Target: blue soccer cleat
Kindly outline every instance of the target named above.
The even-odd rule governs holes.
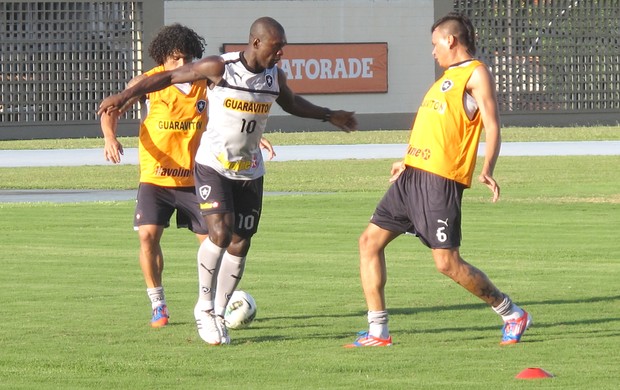
[[[509,320],[505,322],[502,329],[503,335],[500,345],[507,345],[514,344],[519,342],[523,334],[528,328],[532,321],[532,317],[525,311],[523,311],[523,315],[518,318]]]
[[[358,338],[354,342],[350,344],[344,345],[345,348],[368,347],[383,347],[392,345],[392,337],[390,336],[386,339],[381,338],[369,335],[367,331],[363,331],[358,333]]]
[[[153,315],[152,319],[150,323],[152,328],[158,328],[166,326],[168,324],[169,318],[168,310],[166,305],[156,307],[153,311]]]

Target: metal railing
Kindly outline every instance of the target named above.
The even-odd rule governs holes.
[[[478,35],[478,56],[491,66],[496,79],[500,111],[507,113],[547,112],[580,114],[594,113],[617,118],[620,113],[620,0],[590,0],[586,1],[564,0],[475,0],[454,0],[454,9],[467,15],[471,18]]]
[[[72,124],[97,121],[96,110],[99,102],[112,91],[122,90],[127,81],[142,71],[142,39],[143,31],[142,2],[135,1],[94,2],[90,1],[41,1],[37,2],[0,2],[0,126],[9,124],[13,127],[62,122]],[[137,111],[131,111],[126,118],[137,118]]]

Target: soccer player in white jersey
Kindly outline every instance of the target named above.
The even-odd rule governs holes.
[[[100,105],[99,114],[115,112],[122,113],[127,110],[132,98],[178,83],[196,81],[204,79],[208,81],[209,121],[196,155],[195,184],[202,214],[207,222],[209,239],[204,240],[198,251],[199,298],[194,311],[200,337],[210,345],[228,344],[230,340],[223,318],[226,305],[242,276],[252,237],[257,231],[262,205],[264,165],[259,146],[271,106],[275,102],[291,115],[328,121],[347,133],[356,129],[357,123],[353,112],[341,110],[335,111],[315,105],[295,93],[289,88],[285,74],[276,65],[283,55],[283,49],[287,42],[284,28],[275,20],[269,17],[261,17],[251,25],[248,45],[240,52],[208,57],[173,70],[152,75],[137,84],[103,100]]]
[[[207,121],[206,80],[197,82],[174,85],[141,97],[143,119],[140,125],[139,140],[140,184],[137,192],[134,225],[138,233],[140,245],[139,260],[152,310],[151,326],[155,328],[166,326],[170,320],[163,284],[164,256],[161,245],[161,238],[175,210],[177,227],[186,227],[195,233],[200,243],[207,237],[207,226],[200,212],[195,193],[193,173],[194,158]],[[175,23],[161,29],[149,46],[149,54],[159,65],[129,81],[131,86],[151,74],[179,67],[202,56],[206,44],[204,38],[188,27]],[[118,118],[114,115],[101,115],[101,128],[105,139],[104,158],[114,163],[120,163],[124,148],[117,138]],[[263,138],[260,147],[266,150],[269,159],[276,155],[270,142]]]

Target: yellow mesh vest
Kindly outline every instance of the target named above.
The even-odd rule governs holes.
[[[461,183],[469,187],[471,183],[477,155],[478,144],[482,127],[482,120],[478,110],[472,120],[468,118],[463,105],[463,101],[466,85],[472,73],[477,66],[482,65],[481,61],[473,60],[467,64],[447,69],[441,78],[436,81],[426,94],[420,106],[411,132],[408,149],[405,158],[406,165],[424,170]]]
[[[193,165],[194,157],[207,121],[206,81],[201,80],[192,84],[190,91],[186,94],[173,85],[162,90],[147,94],[148,113],[140,127],[139,139],[140,181],[166,187],[190,187],[194,185],[193,176]],[[145,73],[149,75],[164,71],[163,66],[158,66]]]

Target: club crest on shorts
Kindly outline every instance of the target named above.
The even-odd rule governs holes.
[[[199,188],[199,193],[200,197],[204,200],[208,200],[207,199],[211,191],[211,186],[207,185],[204,185]]]

